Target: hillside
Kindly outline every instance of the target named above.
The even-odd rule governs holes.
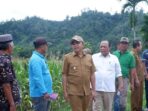
[[[49,43],[49,54],[58,54],[60,55],[69,51],[70,49],[69,45],[69,41],[72,36],[76,34],[82,36],[87,43],[92,48],[93,52],[97,50],[98,46],[98,42],[103,39],[107,39],[107,40],[111,41],[113,47],[115,47],[115,45],[122,35],[123,36],[128,36],[132,41],[132,31],[129,25],[129,15],[128,13],[111,15],[108,13],[102,13],[95,11],[90,10],[86,12],[82,12],[82,14],[78,16],[69,18],[69,17],[62,21],[55,21],[45,20],[41,18],[37,17],[26,17],[25,19],[21,20],[14,20],[3,22],[0,23],[0,34],[6,33],[10,33],[13,35],[15,44],[16,46],[15,50],[15,54],[19,56],[29,57],[31,53],[33,47],[32,46],[32,41],[38,36],[42,36],[46,37]],[[143,24],[143,15],[144,15],[142,11],[138,12],[137,13],[138,21],[137,25],[136,30],[138,37],[141,37],[140,33],[141,27]]]

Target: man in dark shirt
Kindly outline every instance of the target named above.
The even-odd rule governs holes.
[[[147,49],[143,51],[142,56],[143,60],[145,64],[146,70],[148,73],[148,49]],[[146,101],[146,107],[148,110],[148,78],[147,80],[148,76],[146,73],[145,77],[146,75],[145,83],[145,87]]]
[[[16,105],[20,102],[20,98],[19,89],[18,87],[16,78],[15,73],[13,69],[12,63],[11,60],[11,53],[12,55],[14,44],[13,46],[12,36],[10,34],[6,34],[4,35],[0,35],[0,111],[16,111]]]

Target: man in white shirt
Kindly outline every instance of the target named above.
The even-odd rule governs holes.
[[[95,74],[96,80],[96,100],[93,104],[93,111],[112,111],[112,107],[113,101],[115,90],[115,79],[118,78],[119,84],[117,90],[121,90],[123,86],[121,70],[120,64],[117,57],[109,53],[110,49],[109,46],[109,42],[107,41],[101,41],[100,46],[100,53],[97,53],[92,56],[94,64],[95,64],[96,70]]]

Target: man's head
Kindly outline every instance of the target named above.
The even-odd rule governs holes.
[[[5,51],[10,54],[13,52],[13,48],[14,46],[13,42],[13,38],[11,34],[2,34],[4,35],[0,35],[0,50]]]
[[[84,48],[83,51],[85,54],[89,54],[92,55],[92,53],[91,49],[87,48]]]
[[[44,39],[46,38],[40,37],[39,37],[35,39],[33,43],[36,50],[43,54],[45,54],[47,52],[48,48],[48,44],[46,40]]]
[[[141,51],[142,47],[142,44],[140,40],[134,40],[133,43],[133,48],[137,50],[138,52]]]
[[[109,54],[110,48],[109,41],[105,40],[103,41],[101,41],[100,46],[100,51],[103,56],[107,56]]]
[[[83,50],[84,46],[84,41],[82,37],[77,35],[76,35],[72,37],[71,42],[70,42],[74,52],[79,53]]]
[[[126,37],[121,37],[120,42],[120,51],[124,52],[125,51],[128,49],[129,41],[130,40]]]

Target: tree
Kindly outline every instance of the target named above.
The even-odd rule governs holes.
[[[128,11],[130,11],[130,24],[133,31],[134,38],[135,40],[136,35],[136,31],[135,30],[137,17],[136,16],[136,6],[141,2],[146,2],[148,5],[148,0],[127,0],[127,2],[123,5],[122,12],[123,14],[127,8]],[[120,1],[121,1],[122,0],[120,0]]]
[[[148,14],[144,16],[144,24],[141,29],[141,31],[143,35],[142,38],[143,36],[143,40],[146,48],[148,48]]]

